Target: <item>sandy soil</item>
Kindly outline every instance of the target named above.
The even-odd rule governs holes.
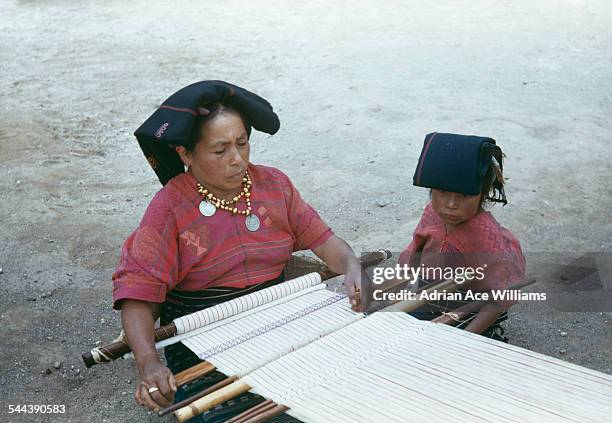
[[[202,79],[224,79],[252,89],[270,100],[281,117],[282,129],[274,138],[258,134],[253,138],[252,161],[282,168],[340,236],[360,251],[384,247],[398,252],[407,244],[427,198],[426,192],[410,184],[424,134],[435,130],[486,135],[496,138],[507,154],[509,206],[493,210],[498,219],[517,234],[529,256],[530,272],[549,283],[588,278],[594,289],[611,288],[611,124],[612,7],[607,0],[438,1],[431,5],[394,2],[293,2],[224,2],[214,7],[202,1],[171,2],[163,6],[141,1],[70,2],[60,1],[2,1],[0,25],[0,225],[1,421],[161,421],[138,408],[131,398],[137,375],[130,360],[84,370],[79,354],[117,335],[119,318],[111,309],[111,277],[123,240],[135,228],[150,198],[160,187],[131,133],[168,95],[184,85]],[[599,294],[584,297],[581,312],[561,311],[549,304],[522,304],[514,308],[506,328],[512,343],[612,374],[611,302],[590,302]],[[60,416],[9,416],[7,404],[64,404],[67,412]]]

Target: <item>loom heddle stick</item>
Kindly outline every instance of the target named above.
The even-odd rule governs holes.
[[[210,373],[216,369],[214,365],[206,361],[198,364],[183,371],[176,374],[175,378],[177,386],[178,387],[182,386],[195,380]]]
[[[259,413],[263,410],[267,410],[270,406],[273,407],[276,405],[272,400],[268,399],[260,403],[231,418],[225,423],[240,423],[247,419],[251,418]]]
[[[289,407],[281,404],[275,404],[275,406],[260,413],[240,423],[261,423],[266,421],[271,418],[279,415],[289,410]]]
[[[190,419],[207,411],[215,406],[235,397],[251,389],[251,386],[240,380],[237,380],[232,383],[217,390],[193,402],[187,406],[175,411],[174,415],[179,423],[182,423]]]
[[[175,411],[188,405],[194,401],[207,395],[217,390],[234,382],[239,377],[235,376],[230,376],[196,394],[170,406],[159,411],[158,414],[160,417]]]

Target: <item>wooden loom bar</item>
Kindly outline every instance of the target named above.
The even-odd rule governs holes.
[[[176,383],[178,387],[182,386],[197,379],[210,373],[215,370],[215,366],[208,362],[204,361],[177,374],[175,376]]]
[[[89,368],[101,362],[107,362],[115,360],[132,351],[128,343],[124,341],[118,341],[108,345],[91,350],[82,354],[83,363]],[[388,250],[379,250],[379,251],[368,253],[359,258],[362,268],[370,267],[390,258],[391,254]],[[155,330],[155,342],[171,338],[177,334],[177,329],[174,322],[160,327]],[[332,272],[329,268],[325,267],[319,272],[323,281],[336,277],[339,274]]]
[[[263,411],[265,411],[276,406],[276,404],[272,400],[268,399],[258,404],[235,416],[229,419],[226,423],[242,423],[247,420],[257,415]]]
[[[174,412],[174,415],[179,423],[182,423],[196,416],[201,414],[210,409],[251,389],[251,386],[240,380],[236,380],[236,381],[213,392]]]
[[[281,404],[276,404],[274,407],[252,417],[240,423],[259,423],[264,422],[271,418],[279,415],[289,410],[289,407]]]
[[[82,359],[87,368],[89,368],[99,363],[98,362],[93,355],[100,354],[103,358],[103,362],[109,362],[121,357],[125,354],[129,353],[131,350],[128,343],[124,341],[116,341],[112,343],[98,348],[82,354]],[[155,329],[155,342],[170,338],[176,334],[176,327],[174,323],[170,323]]]
[[[194,401],[207,395],[213,392],[234,382],[239,377],[235,376],[231,376],[211,386],[196,394],[181,401],[159,411],[158,414],[160,417],[175,411],[188,405]]]
[[[272,400],[265,400],[265,401],[228,420],[226,423],[256,423],[265,421],[270,418],[281,414],[289,409],[287,406],[273,402]]]

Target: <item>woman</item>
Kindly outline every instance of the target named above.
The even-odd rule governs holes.
[[[400,256],[399,262],[413,267],[420,267],[435,275],[435,269],[460,269],[463,274],[467,268],[475,269],[471,279],[463,284],[462,289],[489,293],[494,290],[501,293],[525,281],[525,261],[519,242],[513,234],[497,222],[491,213],[483,209],[487,202],[507,203],[504,189],[502,149],[490,138],[453,134],[433,133],[426,136],[414,177],[414,185],[429,188],[431,193],[431,202],[426,206],[411,242]],[[473,314],[458,326],[470,331],[507,342],[499,323],[507,318],[506,310],[517,301],[506,296],[485,304],[479,313]],[[423,319],[431,319],[458,304],[433,303],[414,314]]]
[[[166,349],[168,368],[163,365],[154,346],[153,327],[159,308],[162,325],[181,316],[281,282],[283,269],[294,250],[310,249],[336,273],[345,274],[345,284],[351,303],[355,305],[355,287],[359,285],[361,268],[351,248],[333,233],[314,210],[304,201],[287,176],[277,169],[253,164],[249,161],[251,127],[272,134],[280,128],[278,118],[267,101],[241,88],[222,81],[203,81],[183,88],[165,101],[160,107],[135,133],[141,147],[164,186],[151,201],[138,228],[125,242],[119,266],[113,276],[113,307],[122,310],[123,326],[136,360],[141,379],[134,394],[138,403],[154,410],[172,404],[177,390],[173,374],[200,362],[194,354],[179,343]],[[239,412],[262,399],[247,393],[234,412]],[[180,390],[177,399],[193,393]],[[207,414],[208,422],[216,418]]]

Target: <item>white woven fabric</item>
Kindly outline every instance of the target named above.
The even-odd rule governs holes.
[[[202,359],[214,364],[221,372],[230,375],[244,375],[289,352],[305,345],[329,333],[339,329],[362,317],[363,313],[356,313],[351,310],[347,297],[323,289],[313,290],[303,295],[288,297],[274,305],[243,316],[236,316],[230,321],[223,321],[201,334],[184,339],[182,342]]]
[[[174,320],[175,325],[177,329],[177,336],[210,324],[244,312],[285,297],[321,283],[321,275],[315,272],[298,278],[240,297]]]

